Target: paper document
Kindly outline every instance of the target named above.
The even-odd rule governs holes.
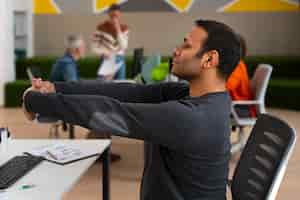
[[[31,155],[44,157],[46,160],[60,164],[66,164],[79,160],[100,154],[97,151],[89,149],[81,149],[80,147],[76,146],[76,147],[69,144],[66,144],[60,143],[58,144],[46,145],[36,148],[31,151],[25,152]]]
[[[0,190],[0,200],[9,200],[8,197],[7,192],[4,190]]]
[[[121,67],[122,66],[122,62],[116,63],[116,57],[117,56],[113,55],[108,59],[103,59],[103,61],[98,72],[98,75],[104,75],[102,76],[112,75],[116,73]]]

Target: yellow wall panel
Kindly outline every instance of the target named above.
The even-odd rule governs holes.
[[[285,0],[234,0],[218,10],[218,11],[223,12],[281,12],[296,11],[300,11],[299,7],[300,6],[295,3],[289,2]]]
[[[180,12],[187,12],[190,8],[192,5],[194,1],[195,0],[167,0],[165,1],[169,4],[175,9]]]
[[[57,14],[61,13],[60,9],[59,8],[53,0],[33,0],[34,13],[37,14]]]

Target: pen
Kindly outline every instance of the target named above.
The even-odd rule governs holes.
[[[1,188],[0,192],[0,196],[2,192],[3,194],[7,192],[10,192],[19,190],[23,190],[30,189],[35,187],[37,186],[33,184],[29,184],[27,185],[23,185],[18,188],[13,189],[7,188],[9,189],[4,189],[2,190]]]
[[[29,189],[34,187],[37,185],[32,184],[30,185],[23,185],[19,188],[22,190]]]

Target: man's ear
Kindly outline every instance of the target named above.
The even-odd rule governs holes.
[[[208,52],[203,55],[204,68],[206,68],[217,67],[219,64],[219,54],[216,50],[212,50]]]

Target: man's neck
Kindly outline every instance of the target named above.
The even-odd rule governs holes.
[[[191,97],[203,96],[204,95],[209,93],[222,92],[226,91],[226,86],[225,81],[219,80],[200,79],[190,80],[190,86],[189,93]]]

